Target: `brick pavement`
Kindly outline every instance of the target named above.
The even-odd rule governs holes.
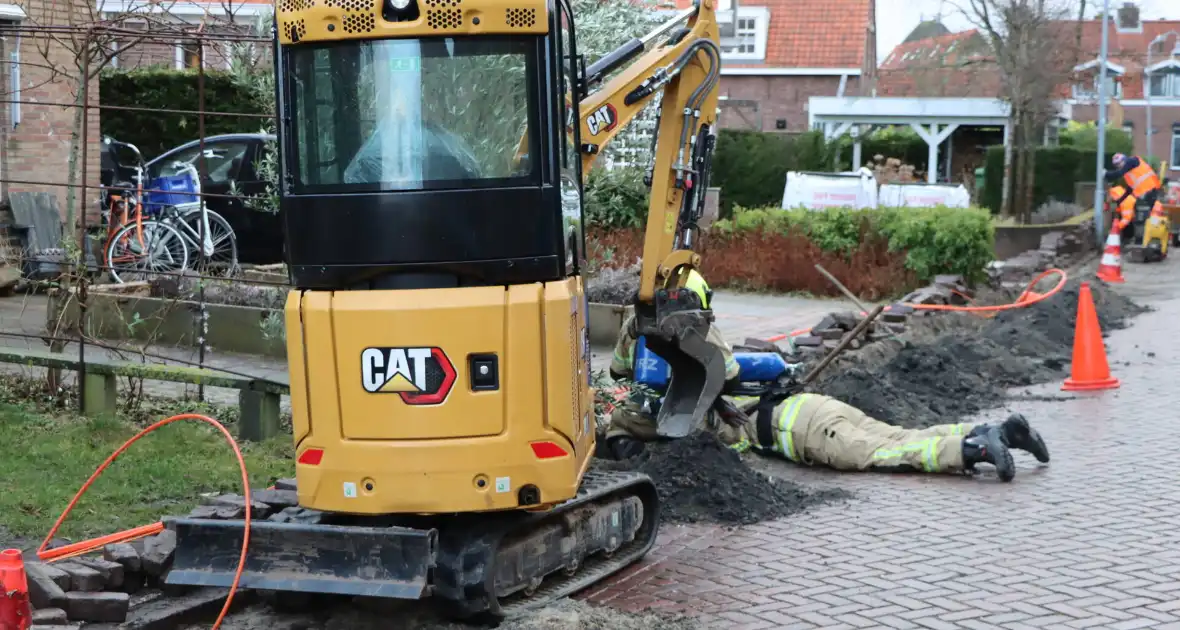
[[[1178,416],[1169,398],[1180,363],[1180,336],[1176,335],[1172,313],[1180,308],[1180,261],[1172,260],[1156,266],[1128,265],[1124,270],[1128,283],[1119,290],[1159,309],[1138,317],[1131,329],[1113,332],[1106,342],[1113,370],[1124,381],[1120,390],[1065,396],[1056,382],[1021,392],[1059,399],[1013,403],[982,415],[979,420],[1000,421],[1010,409],[1023,411],[1045,436],[1054,459],[1044,468],[1025,453],[1017,453],[1018,472],[1013,484],[1000,484],[992,475],[973,479],[947,476],[848,474],[798,468],[784,462],[761,460],[759,465],[781,476],[816,486],[838,486],[855,492],[856,499],[781,520],[732,529],[707,526],[666,527],[649,560],[579,597],[628,610],[656,608],[698,615],[711,628],[933,628],[1048,628],[1079,629],[1180,628],[1180,476],[1174,445]]]

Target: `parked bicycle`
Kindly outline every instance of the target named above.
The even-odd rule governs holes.
[[[199,272],[232,275],[238,268],[236,238],[232,228],[222,216],[206,207],[200,196],[200,178],[195,166],[190,163],[175,162],[171,166],[178,174],[154,178],[145,190],[146,165],[139,150],[133,145],[104,138],[109,147],[127,149],[136,156],[136,165],[130,168],[134,182],[122,182],[110,188],[104,200],[104,217],[108,226],[108,236],[104,251],[106,266],[113,280],[120,283],[161,273],[176,272],[189,268],[190,261],[196,261]]]

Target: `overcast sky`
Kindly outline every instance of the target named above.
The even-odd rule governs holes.
[[[878,62],[884,61],[891,50],[902,41],[921,20],[933,18],[941,13],[943,23],[952,31],[964,30],[973,26],[956,7],[965,4],[959,0],[877,0]],[[1180,0],[1139,0],[1142,19],[1180,19]],[[1112,13],[1123,4],[1123,0],[1109,0]],[[1088,0],[1087,6],[1097,5],[1094,11],[1087,11],[1092,14],[1102,6],[1100,1]]]

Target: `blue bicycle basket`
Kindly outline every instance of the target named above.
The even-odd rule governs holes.
[[[175,175],[159,177],[151,180],[144,190],[159,191],[163,192],[144,192],[145,206],[144,211],[148,216],[157,214],[165,207],[191,203],[199,201],[197,184],[190,173],[185,172]]]

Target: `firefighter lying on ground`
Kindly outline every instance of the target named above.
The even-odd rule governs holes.
[[[919,430],[893,426],[872,418],[852,406],[830,397],[802,392],[773,405],[760,408],[747,415],[737,410],[736,401],[724,399],[697,429],[714,432],[722,442],[740,452],[753,448],[760,453],[774,454],[803,465],[823,465],[840,471],[971,473],[977,463],[993,464],[1002,482],[1014,478],[1015,467],[1010,449],[1026,450],[1042,463],[1050,461],[1047,445],[1021,414],[1013,414],[1000,425],[945,424]],[[657,400],[635,391],[628,401],[613,409],[605,441],[608,454],[621,460],[642,453],[644,443],[656,440]],[[617,380],[631,378],[636,343],[628,320],[615,347],[609,374]],[[720,332],[713,325],[709,340],[721,347],[726,358],[727,392],[738,382],[738,365]]]
[[[1124,184],[1124,191],[1121,196],[1114,200],[1115,206],[1121,206],[1126,198],[1131,196],[1153,205],[1158,198],[1162,184],[1159,177],[1147,162],[1138,156],[1126,156],[1117,152],[1112,159],[1113,170],[1106,172],[1105,180],[1112,182],[1122,179]]]

